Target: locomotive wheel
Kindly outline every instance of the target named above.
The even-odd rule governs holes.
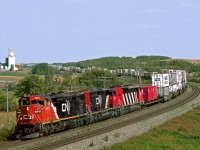
[[[88,118],[86,118],[86,125],[88,125],[90,121],[90,119]]]
[[[94,116],[91,116],[90,121],[90,123],[94,123]]]
[[[128,113],[127,112],[125,107],[123,111],[124,111],[124,114]]]
[[[98,122],[98,119],[97,114],[94,114],[94,122]]]
[[[54,132],[55,130],[55,126],[52,124],[51,123],[49,130],[50,128],[50,134]]]
[[[58,132],[60,131],[60,127],[59,124],[56,124],[55,126],[55,130],[53,131]]]
[[[81,118],[80,120],[80,126],[83,126],[84,124],[83,120]]]
[[[101,114],[97,114],[98,118],[98,121],[101,121]]]
[[[73,121],[73,127],[77,127],[77,120],[75,118]]]
[[[47,125],[45,125],[43,129],[43,135],[46,136],[49,134],[49,126]]]
[[[120,116],[122,115],[122,113],[120,108],[118,108],[117,111],[117,115]]]
[[[115,114],[113,110],[112,112],[112,118],[116,117],[115,116]]]
[[[116,108],[114,111],[114,116],[117,117],[118,117],[118,110]]]
[[[97,122],[99,122],[100,121],[99,114],[97,114],[96,117]]]

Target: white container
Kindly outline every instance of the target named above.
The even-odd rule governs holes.
[[[183,89],[183,85],[181,81],[179,84],[178,82],[178,90],[182,90]]]
[[[170,73],[170,75],[169,84],[172,85],[177,84],[177,73]]]
[[[157,91],[159,96],[164,97],[164,96],[168,96],[170,91],[168,90],[170,90],[169,87],[170,86],[165,86],[167,87],[157,87]]]
[[[152,75],[152,85],[155,86],[160,87],[164,87],[169,86],[169,74],[158,74],[156,73]]]
[[[172,92],[177,92],[178,88],[178,86],[179,85],[175,84],[173,85],[172,86]]]

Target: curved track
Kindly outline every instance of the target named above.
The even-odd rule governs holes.
[[[129,119],[122,120],[126,117],[121,117],[113,119],[114,120],[111,119],[113,123],[109,123],[105,126],[98,125],[98,123],[89,125],[90,126],[75,129],[60,133],[51,135],[51,136],[39,138],[40,139],[35,139],[24,141],[16,141],[10,142],[6,144],[0,145],[0,149],[51,149],[56,148],[72,143],[85,139],[101,134],[121,128],[135,123],[143,120],[148,119],[161,114],[172,110],[178,107],[187,103],[195,98],[199,95],[200,91],[197,85],[190,85],[191,89],[192,89],[191,92],[184,97],[180,100],[176,100],[179,98],[172,100],[170,105],[163,107],[161,106],[164,104],[160,104],[156,105],[156,110],[152,111],[151,110],[152,107],[144,109],[139,111],[124,115]],[[56,138],[56,136],[61,136],[67,132],[69,134],[60,138],[57,138],[57,140],[52,140]],[[140,113],[146,110],[149,110],[145,113],[142,114]],[[133,117],[133,113],[135,113],[139,114]],[[82,129],[86,130],[82,133],[81,131]],[[105,120],[107,121],[102,121],[105,123],[110,120]],[[76,132],[79,134],[73,134],[74,133],[72,132]],[[71,134],[73,135],[69,136]]]

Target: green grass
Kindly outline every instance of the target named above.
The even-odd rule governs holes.
[[[151,130],[148,132],[140,136],[134,137],[130,139],[123,143],[117,144],[109,148],[106,149],[109,150],[133,150],[131,149],[138,150],[160,150],[164,149],[169,150],[200,150],[200,107],[198,107],[193,109],[193,111],[189,112],[186,114],[182,116],[175,118],[156,128]]]
[[[4,72],[0,72],[0,76],[26,76],[27,74],[27,72],[18,72],[6,71],[2,71]]]

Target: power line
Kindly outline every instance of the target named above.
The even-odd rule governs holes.
[[[104,87],[105,90],[105,84],[107,80],[112,80],[113,82],[113,78],[111,77],[98,77],[99,82],[100,81],[103,81]]]

